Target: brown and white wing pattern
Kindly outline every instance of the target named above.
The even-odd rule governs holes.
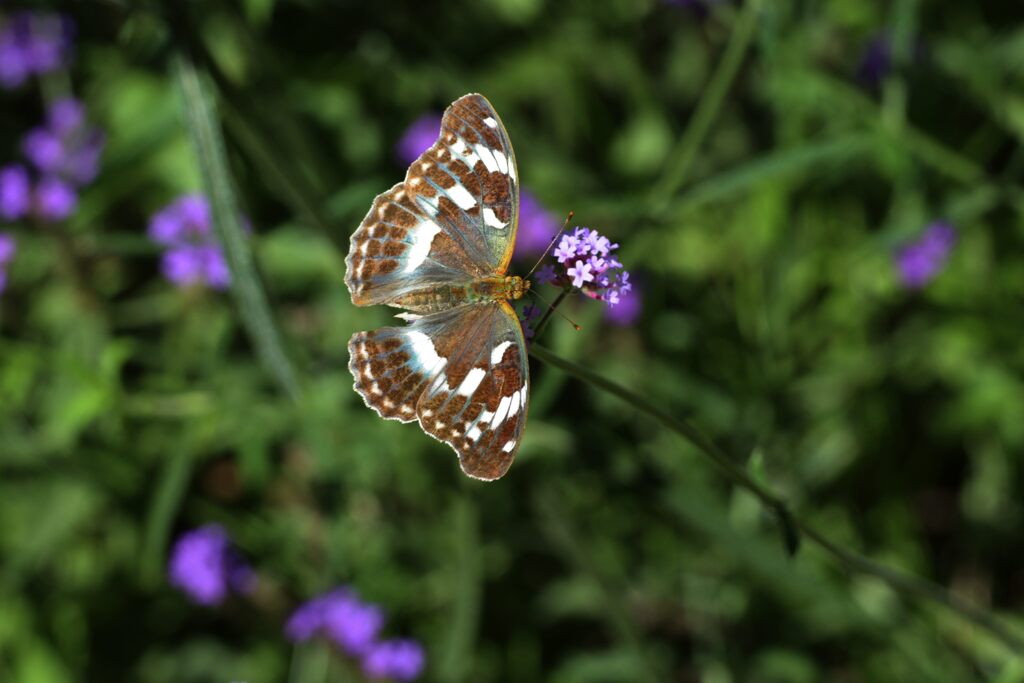
[[[482,95],[470,94],[458,99],[446,110],[438,140],[409,167],[404,181],[376,197],[369,212],[351,238],[345,279],[355,305],[387,304],[408,293],[434,285],[504,274],[512,255],[517,226],[518,184],[515,157],[506,130],[490,103]]]
[[[505,302],[464,306],[420,318],[404,328],[391,327],[355,334],[349,342],[350,368],[355,378],[355,387],[367,404],[385,418],[407,422],[417,417],[424,432],[450,445],[458,453],[463,472],[478,479],[495,480],[506,473],[518,450],[526,420],[529,390],[528,359],[521,327],[513,309]]]

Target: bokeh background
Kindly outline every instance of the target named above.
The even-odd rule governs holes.
[[[499,483],[467,481],[450,450],[409,425],[383,421],[361,404],[346,368],[348,336],[392,321],[387,310],[355,309],[342,282],[348,239],[375,195],[403,177],[412,135],[464,92],[484,92],[506,122],[530,199],[530,234],[550,233],[566,213],[613,239],[637,286],[628,311],[576,296],[561,307],[583,330],[555,321],[536,342],[646,397],[659,408],[699,425],[752,477],[787,500],[793,513],[842,546],[942,586],[1024,634],[1024,346],[1024,11],[1018,1],[802,0],[479,0],[437,3],[216,0],[171,3],[85,0],[61,5],[5,2],[0,12],[0,265],[0,680],[20,683],[363,680],[607,682],[1024,681],[1021,653],[956,613],[858,573],[807,541],[791,557],[772,517],[689,444],[631,405],[535,360],[529,427],[517,462]],[[215,103],[246,239],[299,388],[290,396],[249,332],[203,196],[207,191],[185,114],[180,61],[190,60]],[[522,248],[513,271],[528,271],[538,247]]]

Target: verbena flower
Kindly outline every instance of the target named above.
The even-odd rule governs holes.
[[[903,283],[909,288],[921,288],[932,280],[943,268],[956,241],[956,233],[952,226],[944,222],[936,222],[929,225],[918,240],[903,247],[896,252],[895,262]]]
[[[532,304],[526,304],[521,311],[519,317],[525,339],[529,341],[535,336],[534,320],[540,317],[543,312],[541,308]]]
[[[395,150],[396,157],[404,164],[410,164],[418,158],[421,154],[432,146],[437,139],[441,128],[442,119],[441,114],[429,113],[420,117],[409,126],[396,145]]]
[[[203,284],[214,289],[225,289],[230,285],[231,277],[224,255],[214,237],[212,229],[212,217],[209,205],[204,196],[194,194],[181,196],[160,210],[151,217],[148,228],[149,238],[166,248],[161,260],[161,272],[173,284],[180,287]]]
[[[629,274],[612,254],[619,246],[597,232],[585,227],[576,227],[572,233],[563,235],[552,253],[558,263],[558,267],[547,264],[537,272],[536,278],[539,282],[578,289],[588,296],[604,302],[613,307],[620,303],[622,297],[632,290]]]
[[[425,656],[423,648],[418,642],[407,639],[396,639],[376,643],[362,660],[362,667],[365,674],[371,679],[388,679],[396,681],[411,681],[421,676],[425,663]]]
[[[384,613],[379,606],[362,601],[350,587],[340,587],[319,595],[300,605],[289,618],[284,629],[286,637],[293,642],[304,642],[317,637],[324,637],[350,656],[361,660],[365,671],[372,677],[408,681],[418,677],[423,668],[425,657],[421,646],[413,640],[394,640],[382,641],[377,639],[384,624]]]
[[[204,605],[217,605],[223,602],[230,593],[245,593],[253,588],[254,574],[235,550],[226,531],[220,525],[212,524],[197,528],[180,536],[172,549],[168,567],[169,581],[189,596],[192,601]]]
[[[349,654],[358,657],[369,651],[384,623],[383,611],[378,607],[361,601],[350,588],[339,588],[316,597],[297,608],[287,622],[285,632],[289,639],[299,642],[308,640],[321,635],[329,639]]]
[[[33,129],[26,134],[22,142],[22,151],[26,158],[43,174],[59,176],[67,182],[80,186],[89,184],[96,178],[105,139],[100,129],[87,124],[84,106],[79,101],[72,98],[64,98],[52,103],[48,109],[46,123]]]
[[[0,86],[8,89],[20,86],[31,76],[46,74],[66,64],[70,55],[73,24],[66,16],[50,13],[18,12],[9,16],[0,26]]]
[[[635,323],[639,317],[642,311],[642,301],[640,293],[632,283],[630,289],[624,293],[620,291],[619,297],[616,305],[609,307],[605,310],[605,318],[613,324],[621,326],[629,326]]]
[[[7,279],[7,267],[13,258],[16,252],[16,242],[14,236],[8,233],[0,233],[0,294],[6,289]]]
[[[20,219],[30,211],[32,200],[32,190],[28,170],[20,164],[11,164],[0,169],[0,217],[8,221],[12,221]]]
[[[45,176],[37,184],[33,193],[33,208],[35,213],[40,219],[51,222],[61,221],[70,216],[76,208],[78,203],[78,196],[74,187],[60,177],[54,176]]]

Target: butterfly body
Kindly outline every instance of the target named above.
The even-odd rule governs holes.
[[[473,477],[492,481],[504,475],[516,454],[526,420],[529,386],[529,370],[524,334],[510,301],[518,299],[529,289],[529,281],[505,274],[511,258],[518,222],[519,198],[515,157],[506,130],[490,103],[482,95],[470,94],[457,100],[446,110],[437,142],[410,165],[405,180],[376,197],[366,217],[351,238],[345,280],[356,306],[383,304],[412,312],[399,315],[411,324],[356,333],[349,341],[350,367],[358,394],[382,417],[407,422],[416,420],[427,434],[449,444],[458,454],[463,471]]]
[[[430,314],[468,304],[478,304],[509,300],[519,300],[530,287],[529,281],[517,276],[485,278],[461,284],[439,285],[410,293],[395,300],[391,305],[418,314]]]

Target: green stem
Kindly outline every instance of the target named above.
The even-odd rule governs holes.
[[[755,481],[698,428],[687,421],[674,417],[645,398],[571,361],[561,358],[545,348],[534,344],[530,351],[532,356],[614,396],[653,418],[691,444],[736,484],[747,490],[778,516],[787,534],[800,535],[832,556],[849,570],[877,578],[898,591],[940,604],[987,631],[1016,653],[1024,652],[1024,639],[988,611],[956,596],[943,588],[924,579],[900,572],[840,546],[823,535],[808,524],[790,513],[786,504],[777,494]]]
[[[557,308],[566,298],[571,290],[567,289],[563,289],[546,311],[534,329],[534,334],[533,339],[537,339]]]
[[[651,191],[651,204],[657,213],[664,209],[672,197],[685,181],[701,147],[720,111],[725,98],[738,73],[753,37],[761,0],[748,0],[739,14],[724,54],[694,112],[683,134],[669,156],[670,165]]]
[[[232,291],[237,301],[242,319],[261,359],[278,383],[293,400],[297,400],[300,393],[297,376],[272,315],[250,251],[247,237],[241,226],[239,207],[235,196],[227,161],[224,140],[212,98],[208,95],[199,74],[190,58],[182,52],[175,61],[176,79],[184,101],[186,123],[199,164],[205,192],[211,204],[215,235],[224,249],[232,278]]]

